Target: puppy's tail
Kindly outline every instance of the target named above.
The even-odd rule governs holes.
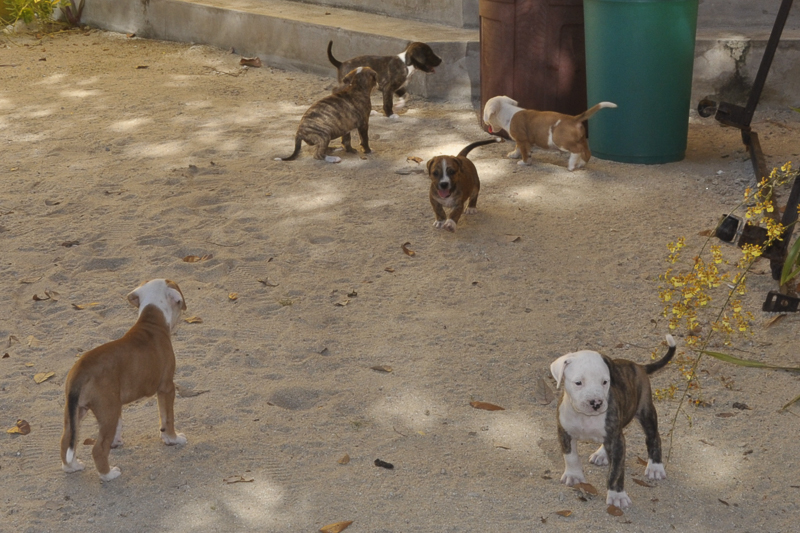
[[[79,383],[73,383],[67,395],[67,401],[65,407],[65,418],[66,420],[65,429],[68,446],[65,455],[62,459],[65,465],[71,465],[75,457],[75,453],[77,433],[78,413],[77,415],[81,384]]]
[[[604,108],[615,108],[619,107],[614,103],[610,102],[600,102],[594,106],[589,109],[585,111],[581,114],[576,116],[575,119],[581,122],[587,120],[601,109]]]
[[[667,352],[663,358],[657,361],[643,366],[645,370],[648,375],[654,373],[668,364],[672,358],[676,350],[676,343],[674,339],[671,335],[666,335],[666,340],[669,347]]]
[[[332,47],[333,41],[329,41],[329,43],[327,49],[327,55],[330,62],[335,68],[339,69],[340,66],[341,68],[342,62],[336,60],[332,53]]]
[[[298,156],[301,148],[302,141],[299,135],[295,138],[295,147],[294,151],[290,156],[281,158],[282,157],[275,157],[274,160],[277,161],[291,161],[295,160]]]
[[[475,142],[470,144],[463,149],[458,153],[458,157],[466,156],[470,151],[477,147],[498,142],[502,142],[504,140],[500,137],[493,137],[490,139]]]

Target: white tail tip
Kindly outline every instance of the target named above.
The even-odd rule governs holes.
[[[274,160],[277,161],[282,161],[284,160],[280,157],[275,157]]]
[[[667,334],[666,336],[666,340],[670,348],[671,347],[675,347],[676,345],[676,343],[672,335]]]
[[[603,101],[605,102],[600,102],[601,109],[602,108],[616,108],[618,107],[617,104],[611,102]]]

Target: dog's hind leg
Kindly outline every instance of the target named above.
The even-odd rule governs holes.
[[[465,214],[470,215],[478,213],[477,206],[477,201],[479,193],[479,184],[474,193],[470,196],[469,201],[465,210]]]
[[[174,421],[174,408],[175,388],[174,384],[171,380],[160,387],[157,395],[159,408],[161,440],[168,445],[184,444],[188,441],[185,435],[175,432]]]
[[[386,87],[383,91],[383,110],[385,115],[390,118],[399,118],[399,116],[393,112],[393,99],[394,89],[390,87]]]
[[[400,99],[394,104],[394,108],[399,109],[403,108],[407,102],[407,98],[404,97],[407,93],[405,87],[401,87],[394,92]]]
[[[351,133],[349,132],[342,135],[342,144],[346,152],[352,153],[356,152],[356,150],[352,148],[351,141]]]
[[[645,434],[648,457],[648,462],[645,471],[646,477],[653,480],[666,479],[666,472],[662,460],[661,441],[658,429],[657,413],[651,401],[649,404],[642,407],[636,417],[640,423]]]
[[[110,481],[121,475],[119,467],[111,467],[109,463],[109,456],[112,444],[115,437],[119,419],[121,416],[121,403],[115,402],[104,406],[102,411],[95,411],[95,416],[97,420],[99,428],[99,432],[98,437],[92,449],[92,455],[99,475],[102,481]]]
[[[524,141],[520,142],[518,140],[517,145],[517,151],[519,151],[521,159],[518,163],[520,165],[526,165],[528,166],[532,164],[531,155],[532,146],[528,143]]]
[[[359,127],[358,131],[361,141],[361,145],[365,154],[371,153],[372,151],[369,145],[368,123],[366,121],[365,124]]]

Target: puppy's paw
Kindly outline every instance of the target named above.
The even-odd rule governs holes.
[[[618,492],[610,490],[608,490],[607,495],[607,505],[613,505],[621,509],[629,507],[632,503],[632,501],[625,491]]]
[[[465,214],[470,215],[477,214],[478,212],[477,208],[473,207],[467,207],[464,212]]]
[[[518,149],[514,150],[514,151],[507,154],[507,157],[513,159],[519,159],[521,156],[520,150]]]
[[[662,463],[653,463],[652,460],[648,460],[645,472],[646,477],[653,480],[657,480],[666,479],[666,474],[664,466]]]
[[[120,438],[115,437],[111,445],[111,448],[118,448],[123,446],[124,445],[124,441]]]
[[[579,483],[585,483],[586,481],[583,471],[575,471],[565,470],[565,471],[561,478],[561,482],[569,486],[573,486]]]
[[[374,109],[370,111],[370,116],[375,116],[380,115],[380,113]]]
[[[455,222],[451,219],[447,219],[444,223],[442,227],[453,234],[456,230],[456,222]]]
[[[83,462],[77,459],[73,459],[72,463],[68,464],[62,464],[62,470],[67,473],[71,473],[84,470],[85,466]]]
[[[531,166],[532,162],[530,159],[528,162],[523,161],[525,160],[521,160],[517,162],[518,165],[523,166]]]
[[[121,472],[119,468],[115,466],[111,468],[107,474],[99,474],[100,479],[104,482],[110,481],[120,476]]]
[[[337,163],[341,162],[341,158],[336,156],[330,156],[326,155],[325,157],[325,161],[331,163]]]
[[[435,220],[433,226],[436,228],[442,228],[445,222],[446,221],[440,220]]]
[[[163,442],[167,445],[182,445],[187,443],[188,441],[184,434],[178,433],[173,437],[169,436],[162,432],[161,437]]]
[[[388,118],[393,119],[398,119],[401,117],[398,114],[394,113],[393,114],[388,117]]]
[[[395,103],[393,107],[396,109],[400,109],[404,107],[405,106],[407,102],[405,98],[401,98]]]
[[[609,463],[607,453],[603,445],[591,455],[589,459],[590,463],[600,466],[608,465]]]

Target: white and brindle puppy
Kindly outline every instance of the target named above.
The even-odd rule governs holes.
[[[451,232],[455,232],[457,223],[463,213],[472,214],[477,212],[477,200],[480,189],[480,183],[477,170],[473,163],[466,157],[471,150],[477,147],[497,142],[502,142],[503,138],[493,137],[492,139],[475,142],[470,144],[460,151],[457,156],[436,156],[427,162],[427,169],[431,182],[429,196],[435,215],[434,227],[443,228]],[[449,216],[445,213],[444,207],[451,209]]]
[[[178,285],[170,280],[156,279],[147,282],[128,294],[127,300],[140,310],[138,320],[123,337],[95,348],[83,354],[69,372],[65,385],[66,399],[64,414],[64,428],[61,440],[61,458],[63,470],[68,473],[83,470],[85,465],[76,458],[76,444],[79,425],[89,410],[93,412],[99,425],[99,435],[92,449],[92,455],[101,480],[109,481],[121,475],[120,469],[109,465],[110,448],[122,445],[122,405],[157,394],[160,417],[161,439],[168,445],[184,444],[188,441],[184,435],[175,432],[173,411],[175,392],[173,379],[176,363],[170,337],[180,321],[181,311],[186,309],[185,301]]]
[[[429,45],[421,42],[411,42],[401,54],[394,56],[384,56],[370,55],[360,56],[342,62],[337,60],[332,53],[333,41],[329,41],[327,52],[329,60],[337,69],[339,82],[349,72],[353,69],[361,66],[373,68],[378,75],[378,87],[383,95],[383,110],[386,116],[392,118],[399,118],[394,112],[393,107],[401,108],[406,102],[403,98],[406,93],[405,87],[411,75],[417,70],[429,73],[435,72],[435,68],[441,64],[441,58],[435,54]],[[393,100],[394,94],[401,98],[395,107]]]
[[[275,161],[291,161],[297,158],[303,141],[316,147],[314,158],[333,163],[342,161],[339,157],[327,155],[328,146],[331,140],[341,137],[346,152],[355,152],[351,145],[351,130],[358,131],[364,153],[370,153],[368,134],[369,120],[371,108],[370,96],[377,83],[377,74],[369,67],[358,67],[347,74],[342,80],[344,85],[332,94],[313,104],[302,117],[296,134],[294,152],[288,157],[275,157]]]
[[[590,462],[597,465],[610,465],[607,483],[607,504],[622,508],[630,506],[631,500],[624,490],[625,439],[622,431],[634,417],[640,422],[645,434],[648,458],[645,474],[650,479],[666,479],[666,473],[662,462],[661,441],[658,431],[657,413],[653,401],[648,375],[664,367],[675,354],[675,341],[671,335],[667,335],[668,350],[663,358],[650,364],[642,365],[623,359],[611,359],[596,352],[585,350],[561,356],[551,364],[550,369],[558,387],[563,380],[564,386],[558,409],[558,435],[565,462],[565,470],[560,481],[569,486],[586,482],[577,449],[577,441],[585,440],[603,443],[590,457]]]
[[[616,104],[609,102],[601,102],[577,116],[572,116],[550,111],[527,110],[517,106],[517,101],[505,96],[496,96],[488,100],[484,107],[483,122],[489,125],[490,134],[505,130],[516,143],[516,150],[508,154],[509,159],[523,158],[517,164],[531,165],[530,152],[534,146],[546,149],[554,149],[570,153],[568,167],[570,171],[583,166],[589,161],[591,154],[586,137],[586,130],[583,123],[602,108],[617,108]]]

